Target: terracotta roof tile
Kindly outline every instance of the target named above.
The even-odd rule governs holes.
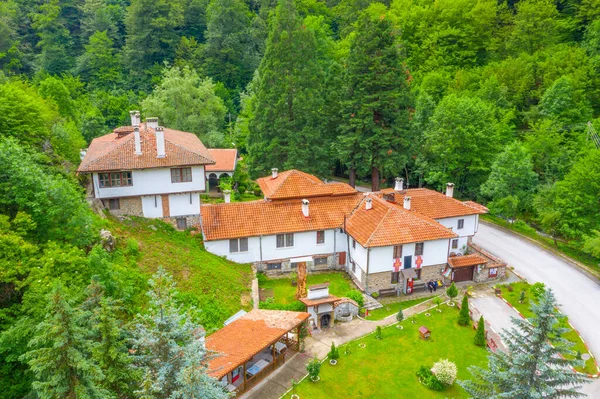
[[[269,176],[256,179],[259,185],[266,198],[273,200],[297,198],[305,198],[325,196],[355,194],[356,190],[344,183],[324,183],[315,176],[293,169],[279,173],[275,179]]]
[[[308,313],[300,312],[254,309],[206,338],[206,347],[209,351],[216,352],[217,356],[209,361],[208,368],[209,375],[218,379],[224,376],[240,365],[251,359],[254,355],[275,342],[286,333],[299,325],[309,317]]]
[[[378,195],[380,196],[393,194],[395,202],[398,206],[403,207],[404,196],[407,195],[411,197],[411,210],[431,218],[436,219],[485,213],[488,212],[480,205],[477,207],[466,204],[454,198],[448,197],[441,193],[425,188],[417,188],[404,190],[399,192],[392,189],[384,189]]]
[[[120,127],[114,132],[94,139],[91,143],[83,160],[78,168],[78,172],[94,172],[116,170],[124,170],[213,164],[214,161],[205,146],[195,134],[164,128],[165,148],[166,155],[163,159],[156,156],[156,141],[153,127],[148,127],[145,123],[140,125],[140,132],[142,155],[135,155],[134,133],[125,134],[129,128],[133,131],[132,127]]]
[[[336,302],[342,299],[338,297],[330,294],[326,297],[320,298],[311,299],[307,298],[300,298],[299,300],[304,304],[307,306],[315,306],[321,304]]]
[[[208,172],[212,171],[229,172],[234,172],[237,158],[237,149],[207,149],[212,158],[216,163],[212,165],[207,165],[205,169]]]
[[[473,266],[481,264],[484,264],[488,262],[488,260],[481,256],[477,254],[472,254],[468,255],[450,257],[448,260],[448,264],[453,268],[457,268]]]
[[[206,204],[201,206],[202,226],[206,241],[245,237],[330,229],[343,226],[344,216],[350,214],[364,196],[358,193],[353,195],[314,198],[310,200],[308,219],[302,213],[302,204],[300,199],[273,201],[262,200],[236,203]]]
[[[432,219],[396,206],[387,202],[375,195],[368,195],[372,200],[372,208],[367,211],[364,200],[347,220],[346,229],[351,236],[364,247],[374,247],[394,245],[457,237],[452,231]]]

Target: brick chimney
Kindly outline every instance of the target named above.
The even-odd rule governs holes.
[[[404,187],[404,179],[400,177],[396,177],[398,178],[395,178],[395,185],[394,190],[397,191],[403,191]]]
[[[132,126],[139,126],[141,121],[140,115],[140,111],[134,110],[132,111],[130,111],[131,123]]]
[[[369,210],[372,209],[372,198],[367,197],[365,200],[365,210]]]
[[[309,200],[305,199],[303,199],[302,202],[302,212],[305,218],[308,218],[309,216]]]
[[[449,182],[446,186],[446,196],[451,198],[453,197],[454,185],[454,184]]]
[[[278,176],[278,168],[272,168],[272,179],[276,179]]]
[[[164,128],[161,126],[157,126],[155,129],[156,144],[157,152],[157,157],[159,158],[163,158],[166,156],[165,149]]]
[[[147,117],[146,120],[146,125],[154,129],[157,127],[158,127],[158,118],[156,117]]]
[[[140,133],[139,126],[134,126],[134,133],[135,149],[135,153],[136,155],[140,155],[142,154],[141,143]]]
[[[404,209],[409,210],[411,209],[411,197],[407,196],[405,196],[404,199]]]

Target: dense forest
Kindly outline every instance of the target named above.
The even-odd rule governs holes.
[[[6,398],[114,398],[221,397],[203,373],[201,354],[189,336],[202,324],[210,332],[232,311],[207,300],[185,300],[173,290],[171,276],[160,269],[151,281],[136,271],[140,250],[135,240],[122,241],[111,253],[102,244],[99,231],[112,223],[95,215],[84,200],[85,177],[75,175],[80,152],[92,139],[128,123],[129,110],[140,109],[144,116],[157,116],[163,125],[197,134],[208,147],[238,147],[253,178],[266,173],[273,167],[301,169],[324,177],[347,177],[352,184],[367,180],[375,190],[402,175],[410,187],[425,186],[441,190],[447,181],[455,182],[458,197],[480,200],[501,218],[523,220],[593,256],[600,257],[600,152],[589,133],[587,122],[600,129],[600,63],[600,0],[395,0],[383,3],[363,0],[3,0],[0,7],[0,391]],[[164,343],[164,364],[149,364],[147,355]],[[186,353],[173,364],[168,353]]]

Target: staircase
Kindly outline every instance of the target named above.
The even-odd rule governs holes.
[[[364,308],[370,311],[376,309],[381,308],[384,306],[382,304],[375,299],[368,295],[364,294],[363,293],[364,303]]]

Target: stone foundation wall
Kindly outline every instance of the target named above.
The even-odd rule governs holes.
[[[335,316],[335,320],[340,321],[346,322],[350,321],[359,314],[359,308],[354,303],[350,302],[340,302],[334,310]]]
[[[185,216],[169,217],[163,218],[163,221],[170,224],[177,229],[177,219],[181,219],[182,218],[186,219],[187,228],[194,227],[192,226],[197,226],[199,227],[201,223],[201,219],[200,215],[183,215]]]
[[[315,261],[307,261],[307,272],[313,272],[334,270],[345,271],[344,265],[340,266],[338,265],[339,261],[339,254],[329,254],[327,257],[327,263],[325,264],[315,265]],[[262,272],[270,276],[275,276],[295,272],[297,268],[291,268],[292,261],[289,259],[281,259],[281,269],[275,270],[267,270],[267,264],[272,262],[256,262],[255,265],[258,271]]]
[[[440,264],[438,265],[426,266],[421,268],[421,273],[420,280],[427,282],[431,280],[443,280],[442,271],[446,264]]]
[[[392,272],[390,271],[387,272],[373,273],[368,274],[368,282],[367,293],[379,292],[379,290],[386,289],[397,288],[399,285],[401,288],[401,284],[391,284]]]
[[[122,216],[127,215],[144,217],[143,216],[142,202],[141,197],[127,197],[125,198],[119,198],[120,209],[116,210],[110,210],[109,207],[109,199],[102,200],[103,203],[106,209],[108,209],[111,214],[117,216]]]
[[[477,272],[477,268],[475,269],[474,276],[474,283],[483,283],[489,281],[503,280],[506,275],[506,264],[501,264],[499,265],[489,265],[481,270],[481,272]],[[496,277],[489,277],[489,268],[497,268],[498,272]]]

